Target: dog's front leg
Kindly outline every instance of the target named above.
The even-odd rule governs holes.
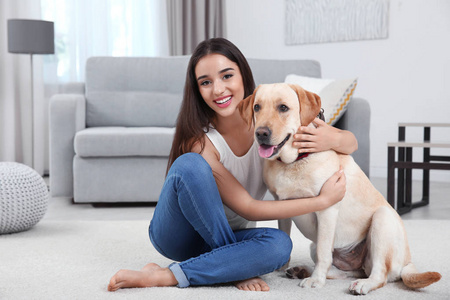
[[[318,223],[317,250],[316,251],[317,259],[315,267],[311,277],[304,279],[300,284],[301,287],[309,287],[316,288],[324,286],[326,279],[327,273],[332,264],[332,253],[334,246],[334,242],[335,232],[339,209],[338,211],[338,204],[317,213]]]
[[[290,236],[292,224],[292,220],[289,218],[290,219],[286,219],[278,220],[278,228],[284,232],[288,235]]]
[[[280,219],[282,220],[278,220],[278,228],[284,232],[289,236],[290,236],[292,224],[292,220],[290,219]],[[289,261],[279,269],[283,271],[286,270],[289,265],[290,259],[289,260]]]

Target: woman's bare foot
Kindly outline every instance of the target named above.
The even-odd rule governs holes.
[[[255,278],[251,278],[246,280],[240,281],[235,283],[235,285],[239,290],[250,291],[269,291],[270,289],[266,282],[261,279],[262,278],[257,277]]]
[[[141,287],[174,286],[178,283],[173,274],[168,268],[161,268],[159,265],[152,263],[145,265],[140,271],[128,270],[120,270],[112,277],[108,286],[108,291],[115,291],[121,288]]]

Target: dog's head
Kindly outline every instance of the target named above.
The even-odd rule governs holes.
[[[320,112],[321,104],[320,96],[307,91],[297,85],[281,83],[275,84],[266,84],[258,86],[255,90],[253,94],[241,101],[238,108],[242,116],[251,127],[252,121],[255,126],[255,137],[260,145],[259,151],[260,156],[269,159],[275,159],[280,157],[283,162],[288,163],[295,161],[298,155],[298,150],[292,147],[292,140],[300,125],[308,126]]]

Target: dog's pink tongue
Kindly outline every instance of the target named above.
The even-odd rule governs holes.
[[[258,151],[259,151],[259,155],[264,158],[268,158],[268,157],[272,156],[273,153],[276,146],[266,145],[260,145]]]

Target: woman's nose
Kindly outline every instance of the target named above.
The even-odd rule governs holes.
[[[225,89],[224,83],[219,80],[214,83],[214,92],[216,95],[220,95],[224,93]]]

